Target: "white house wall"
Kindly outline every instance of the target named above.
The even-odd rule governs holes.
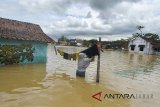
[[[149,42],[148,43],[148,54],[154,54],[153,47],[152,49],[153,45]]]
[[[151,42],[148,42],[142,38],[140,37],[138,37],[134,40],[130,41],[128,47],[129,45],[129,52],[141,53],[146,54],[152,54],[153,53],[152,46],[150,43]],[[140,51],[139,49],[139,45],[145,45],[144,49],[142,50],[144,51]],[[132,51],[130,45],[135,45],[135,47],[134,51]]]

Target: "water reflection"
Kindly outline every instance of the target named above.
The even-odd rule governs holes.
[[[159,62],[159,61],[158,57],[160,56],[146,55],[138,54],[128,53],[129,58],[128,59],[128,67],[119,72],[115,72],[118,74],[122,75],[126,77],[131,77],[132,79],[136,79],[136,76],[139,76],[141,74],[147,74],[147,75],[149,74],[145,72],[154,72],[154,69],[156,70],[157,68],[156,69],[154,67],[158,64],[155,63]],[[126,63],[126,59],[124,59],[122,60],[121,59],[121,64],[122,66],[126,66],[127,62],[126,64],[125,61]],[[124,60],[125,60],[124,62],[123,60]]]
[[[106,100],[100,103],[91,98],[91,95],[98,91],[103,91],[103,93],[120,93],[115,91],[105,88],[98,84],[92,83],[87,83],[84,78],[75,78],[77,79],[72,78],[64,73],[60,74],[56,73],[49,75],[48,74],[44,72],[45,65],[40,64],[32,66],[33,65],[27,65],[27,67],[24,67],[23,70],[21,68],[16,70],[14,73],[18,74],[21,73],[26,76],[26,78],[20,78],[18,79],[22,81],[17,81],[17,78],[12,79],[13,84],[19,84],[14,87],[8,89],[8,87],[4,85],[3,91],[1,88],[0,95],[0,102],[2,107],[11,107],[9,106],[16,107],[51,107],[55,106],[58,107],[75,106],[82,107],[82,106],[86,107],[90,106],[95,107],[99,106],[100,107],[104,107],[107,105],[112,106],[110,107],[115,107],[120,105],[124,107],[129,107],[130,105],[129,100]],[[27,70],[29,69],[27,68],[31,68],[33,69],[31,75]],[[7,79],[1,78],[2,84],[3,82],[4,84]],[[11,68],[18,68],[21,66],[17,65],[13,67]],[[2,76],[7,77],[8,73],[6,73],[7,74]],[[8,71],[10,69],[6,68],[4,68]],[[21,72],[26,72],[25,75]],[[33,81],[34,79],[36,79],[34,84]]]
[[[45,69],[45,64],[34,64],[30,65],[15,65],[5,66],[0,68],[0,82],[1,86],[0,87],[0,91],[5,92],[10,92],[15,89],[17,88],[26,87],[39,87],[41,86],[37,84],[37,82],[42,80],[44,78],[46,74]]]

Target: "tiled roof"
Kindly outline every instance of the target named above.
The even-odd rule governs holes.
[[[39,25],[30,23],[24,22],[13,20],[8,19],[0,18],[0,38],[7,39],[21,40],[36,41],[50,43],[54,43],[54,40],[49,37],[44,33]]]

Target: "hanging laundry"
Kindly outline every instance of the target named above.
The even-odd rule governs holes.
[[[62,56],[64,56],[64,52],[58,49],[57,48],[58,53]]]
[[[72,54],[68,54],[68,59],[71,60],[72,58]]]
[[[69,58],[69,54],[64,52],[63,58],[68,60]]]
[[[58,49],[57,50],[57,51],[60,55],[60,50]]]
[[[79,53],[75,53],[76,55],[76,60],[80,59],[79,58]]]
[[[62,56],[63,56],[64,59],[70,60],[74,59],[72,60],[74,61],[78,60],[79,56],[79,53],[75,53],[71,54],[61,51],[63,50],[57,49],[58,53]]]
[[[58,48],[57,50],[60,55],[60,50]]]
[[[75,53],[73,54],[72,55],[73,61],[76,61],[76,53]]]

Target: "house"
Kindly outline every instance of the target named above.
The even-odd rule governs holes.
[[[132,52],[146,54],[160,54],[160,41],[147,38],[138,36],[139,37],[133,38],[131,39],[128,46],[129,52]]]
[[[59,45],[64,46],[66,46],[70,44],[65,40],[63,41],[58,41],[59,43]]]
[[[70,45],[73,46],[82,46],[83,40],[79,39],[70,39]]]
[[[52,45],[54,42],[54,40],[53,40],[44,33],[39,25],[30,23],[13,20],[2,18],[0,18],[0,65],[2,65],[18,63],[24,64],[29,63],[45,63],[47,58],[47,47],[48,45]]]
[[[75,46],[77,43],[76,39],[70,39],[69,41],[71,46]]]
[[[81,45],[82,47],[83,41],[82,39],[76,39],[76,46],[80,47]]]

